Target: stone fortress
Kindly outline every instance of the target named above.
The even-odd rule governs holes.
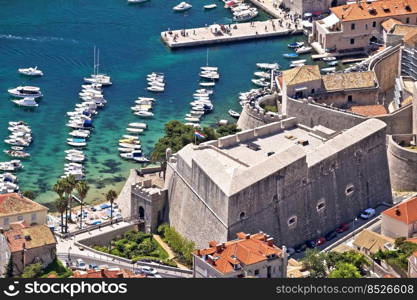
[[[305,66],[282,72],[276,79],[279,90],[272,94],[259,93],[244,104],[238,123],[243,132],[194,146],[190,144],[175,154],[167,151],[167,165],[165,177],[159,175],[156,169],[148,175],[146,170],[133,171],[117,201],[125,217],[131,216],[141,219],[146,231],[155,231],[159,223],[168,222],[184,236],[196,242],[197,247],[203,247],[211,240],[222,242],[232,239],[237,232],[267,232],[276,238],[277,244],[292,247],[333,230],[341,223],[353,220],[363,209],[392,201],[391,189],[399,191],[417,191],[417,153],[415,149],[417,129],[417,71],[410,66],[417,65],[417,26],[390,21],[384,24],[384,47],[365,60],[340,73],[321,75],[316,66]],[[276,105],[278,112],[267,112],[262,108],[266,105]]]

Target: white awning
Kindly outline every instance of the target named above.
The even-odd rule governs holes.
[[[328,28],[331,27],[339,22],[339,18],[334,14],[331,14],[331,15],[321,20],[324,24],[324,27]]]

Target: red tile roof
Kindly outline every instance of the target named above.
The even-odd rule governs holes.
[[[147,276],[143,275],[137,275],[128,270],[122,269],[110,269],[92,270],[90,269],[86,271],[76,271],[73,273],[73,277],[76,278],[144,278]]]
[[[403,24],[402,22],[398,20],[393,18],[390,18],[381,23],[381,25],[384,29],[384,30],[388,32],[397,24]]]
[[[27,213],[43,210],[48,210],[48,208],[16,193],[9,193],[0,195],[0,217],[9,215]]]
[[[369,117],[382,115],[387,114],[387,112],[386,108],[382,105],[366,105],[362,106],[353,106],[349,109],[353,112],[360,115],[367,116]]]
[[[273,240],[272,238],[268,241],[269,236],[263,233],[259,233],[251,235],[247,235],[242,232],[236,234],[238,239],[213,246],[213,243],[210,243],[210,248],[198,250],[193,253],[199,257],[208,256],[206,262],[210,264],[220,272],[224,274],[234,271],[234,265],[240,264],[245,265],[251,265],[268,259],[268,256],[274,255],[278,257],[282,254],[282,250],[273,244]]]
[[[21,251],[24,249],[30,249],[57,244],[54,236],[50,229],[45,225],[33,225],[35,226],[25,227],[13,226],[13,229],[4,232],[4,236],[5,236],[8,243],[9,248],[12,253],[14,252]],[[21,225],[24,223],[20,223]]]
[[[355,3],[334,7],[329,9],[342,21],[351,21],[369,19],[379,18],[392,17],[403,15],[417,14],[417,1],[413,0],[382,0],[378,1],[369,2],[361,1],[359,5]]]
[[[401,203],[388,209],[381,213],[383,214],[390,217],[395,219],[408,225],[417,222],[417,197],[415,197],[407,201]]]

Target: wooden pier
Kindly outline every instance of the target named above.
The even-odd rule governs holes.
[[[161,38],[165,44],[171,48],[176,48],[197,46],[213,44],[224,43],[265,38],[269,38],[302,33],[302,29],[297,29],[293,27],[289,28],[280,25],[279,21],[276,19],[272,19],[267,21],[259,21],[226,25],[212,25],[207,27],[186,29],[179,30],[165,31],[161,33]]]

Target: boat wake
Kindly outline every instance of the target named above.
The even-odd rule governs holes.
[[[73,39],[66,39],[62,37],[28,37],[18,36],[10,34],[0,34],[0,39],[13,40],[33,41],[36,42],[47,42],[62,41],[74,43],[79,43],[77,40]]]

